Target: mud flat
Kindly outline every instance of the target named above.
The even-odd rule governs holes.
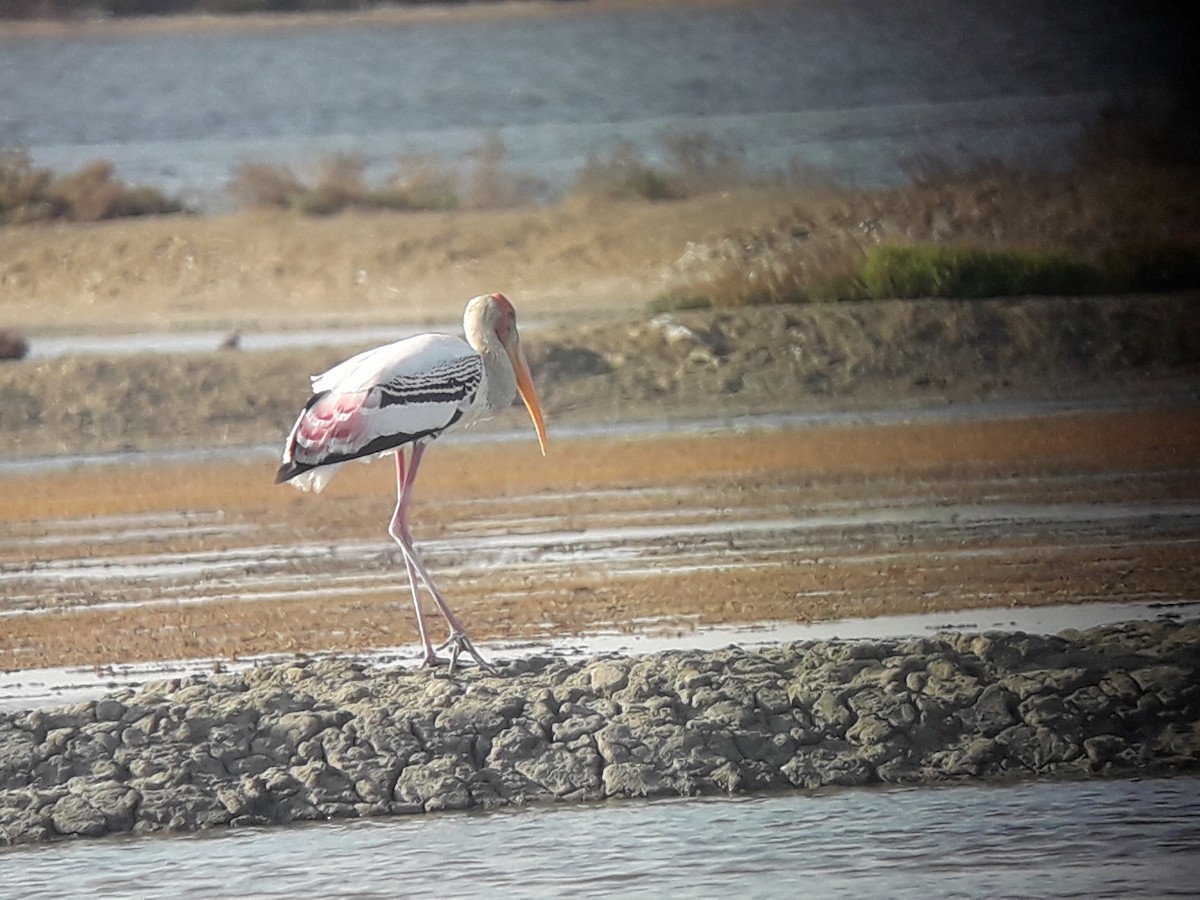
[[[339,659],[295,662],[238,673],[153,683],[67,708],[0,715],[0,841],[9,844],[126,832],[140,833],[624,797],[684,795],[881,783],[926,784],[975,778],[1079,777],[1193,770],[1200,766],[1200,624],[1140,623],[1048,637],[1011,633],[948,634],[905,641],[815,642],[773,645],[760,650],[680,651],[640,657],[602,657],[576,663],[544,656],[507,663],[499,673],[395,670]]]
[[[713,434],[683,430],[622,439],[557,439],[544,460],[531,440],[448,444],[432,452],[420,486],[417,539],[435,576],[477,640],[533,642],[609,629],[630,635],[650,629],[682,634],[717,625],[771,621],[807,622],[905,613],[958,612],[968,609],[1110,602],[1186,603],[1200,599],[1200,468],[1200,409],[1183,407],[1005,418],[898,422]],[[413,613],[394,548],[382,532],[393,502],[392,474],[386,465],[353,466],[319,499],[272,485],[272,457],[232,462],[91,466],[18,473],[0,479],[0,620],[5,630],[0,669],[16,671],[68,665],[96,667],[147,660],[219,659],[232,664],[264,654],[390,651],[416,640]]]

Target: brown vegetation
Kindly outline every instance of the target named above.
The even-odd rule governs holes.
[[[323,320],[336,323],[457,318],[463,298],[499,287],[514,294],[526,316],[642,307],[658,297],[671,306],[728,305],[938,292],[941,267],[953,252],[968,260],[987,253],[1011,271],[1002,277],[975,278],[967,295],[1180,289],[1196,285],[1200,273],[1200,182],[1192,169],[1155,165],[1043,175],[988,168],[873,192],[810,182],[709,192],[694,178],[683,200],[614,199],[597,187],[556,205],[520,205],[528,186],[498,163],[500,148],[484,145],[474,171],[452,173],[417,159],[382,188],[364,186],[359,162],[331,159],[313,184],[272,166],[245,167],[239,182],[244,200],[279,208],[228,215],[107,222],[85,227],[0,227],[0,305],[9,321],[24,328],[166,328],[195,324],[241,330]],[[894,268],[876,271],[876,294],[863,289],[876,248],[917,248],[936,275],[901,289]],[[693,168],[719,182],[723,163],[710,160]],[[1030,259],[1054,276],[1039,283],[1026,279]],[[298,217],[294,209],[347,210],[336,216]],[[423,211],[385,208],[385,194],[395,206],[426,207]],[[620,185],[617,171],[595,184]]]
[[[667,305],[684,306],[847,299],[875,296],[930,296],[934,290],[898,291],[869,284],[873,248],[924,248],[922,256],[947,255],[947,249],[975,257],[1007,250],[1006,275],[990,294],[974,279],[973,290],[948,296],[979,296],[1032,293],[1076,293],[1187,288],[1200,285],[1200,178],[1193,167],[1155,164],[1114,164],[1056,174],[1022,172],[995,166],[922,178],[907,186],[873,191],[826,187],[800,195],[790,211],[763,229],[731,234],[716,243],[693,243],[678,264],[679,278],[666,293]],[[1052,262],[1044,288],[1015,289],[1031,266],[1043,267]]]
[[[427,314],[428,306],[412,309],[413,295],[462,297],[500,285],[548,307],[577,310],[621,296],[623,308],[654,300],[660,309],[911,296],[968,297],[1179,290],[1200,286],[1200,170],[1170,133],[1172,119],[1158,123],[1109,117],[1080,143],[1076,166],[1059,173],[1023,172],[988,163],[965,172],[926,162],[908,185],[874,191],[838,186],[807,170],[766,179],[706,134],[664,134],[662,164],[651,164],[627,144],[586,162],[566,200],[553,202],[546,182],[506,167],[503,141],[491,134],[462,166],[418,156],[404,156],[381,182],[369,183],[364,159],[347,154],[325,158],[307,175],[268,161],[242,164],[228,188],[242,209],[286,212],[285,221],[226,217],[194,227],[178,222],[93,236],[55,232],[53,253],[43,252],[46,235],[25,236],[0,228],[0,287],[17,303],[33,300],[33,317],[52,311],[97,312],[104,324],[121,325],[109,316],[107,297],[154,291],[163,324],[200,319],[222,327],[240,327],[247,311],[318,313],[334,308],[365,318],[389,317],[399,300],[407,318]],[[63,177],[33,169],[24,153],[0,156],[0,223],[59,218],[83,221],[170,211],[179,207],[153,190],[123,185],[106,162]],[[290,220],[296,213],[338,218],[327,225],[307,226]],[[215,299],[233,286],[238,299]],[[20,245],[37,247],[32,260]],[[81,286],[75,264],[88,274]]]
[[[351,155],[336,155],[319,161],[311,178],[305,179],[288,166],[266,163],[245,163],[238,167],[228,191],[239,207],[284,209],[312,215],[327,215],[350,210],[421,210],[494,209],[533,205],[547,196],[547,185],[532,175],[508,172],[504,167],[506,150],[501,140],[492,134],[471,155],[470,164],[461,169],[422,155],[405,155],[398,160],[396,169],[378,185],[370,185],[365,177],[366,159]]]
[[[33,167],[27,152],[0,148],[0,225],[15,225],[55,219],[88,222],[133,216],[170,214],[184,211],[182,204],[151,187],[128,185],[116,178],[112,164],[106,161],[94,161],[77,172],[60,175]]]

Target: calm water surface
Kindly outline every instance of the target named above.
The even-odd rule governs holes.
[[[394,171],[396,156],[411,151],[460,162],[491,133],[503,139],[511,166],[561,185],[593,153],[606,153],[624,139],[655,158],[664,134],[709,133],[756,168],[782,170],[795,158],[847,180],[881,184],[899,179],[911,158],[929,155],[952,161],[981,157],[1060,165],[1074,140],[1104,105],[1122,97],[1160,98],[1185,30],[1161,28],[1135,4],[1106,0],[1077,5],[1028,0],[1000,3],[954,0],[896,3],[889,0],[755,0],[725,7],[594,10],[568,5],[552,14],[299,29],[0,38],[0,145],[27,146],[38,164],[66,170],[98,157],[113,160],[126,180],[152,183],[212,203],[238,163],[247,160],[304,163],[341,150],[363,155],[373,175]]]
[[[89,896],[236,897],[333,896],[544,896],[835,897],[1069,897],[1194,896],[1200,877],[1200,778],[1181,777],[1140,780],[846,791],[815,796],[804,794],[555,807],[483,814],[447,814],[278,828],[244,829],[197,836],[84,841],[0,852],[0,896],[29,897]]]

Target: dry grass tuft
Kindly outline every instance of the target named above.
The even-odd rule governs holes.
[[[17,224],[55,219],[89,222],[128,216],[172,214],[184,211],[183,204],[152,187],[128,185],[116,178],[113,165],[106,161],[95,161],[76,172],[58,176],[48,171],[34,168],[26,151],[0,149],[0,224]]]
[[[549,200],[550,189],[545,180],[531,174],[508,170],[505,165],[507,150],[501,138],[495,134],[490,134],[479,148],[471,154],[473,166],[464,179],[463,207],[475,209],[499,209],[525,207]]]
[[[616,200],[639,199],[654,201],[665,201],[681,199],[687,195],[682,181],[663,170],[648,163],[629,142],[623,141],[606,156],[591,155],[577,176],[574,192],[578,196]]]
[[[682,132],[663,135],[662,140],[665,164],[656,165],[646,160],[629,141],[622,141],[606,156],[591,155],[578,174],[572,192],[575,196],[621,200],[672,201],[707,193],[752,185],[757,180],[749,176],[740,160],[711,136],[703,133]]]
[[[366,160],[360,156],[339,154],[318,161],[313,178],[306,180],[289,167],[277,164],[247,163],[239,167],[228,189],[237,206],[287,209],[313,215],[328,215],[351,209],[437,210],[510,208],[530,205],[546,197],[546,183],[533,176],[508,171],[505,167],[506,150],[500,137],[491,134],[469,157],[469,164],[461,168],[416,153],[399,156],[395,170],[374,187],[365,178]]]
[[[238,166],[228,189],[232,198],[239,206],[254,207],[296,208],[307,189],[291,169],[281,164],[248,162]]]

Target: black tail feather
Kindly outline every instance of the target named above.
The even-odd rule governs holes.
[[[332,465],[358,459],[371,457],[415,442],[434,440],[462,415],[457,409],[447,425],[412,434],[403,434],[383,435],[368,443],[354,453],[329,454],[315,463],[306,463],[290,460],[283,463],[276,472],[275,484],[280,484],[319,466]],[[292,451],[296,450],[293,444]]]
[[[290,461],[281,465],[276,473],[274,481],[276,485],[284,483],[301,474],[316,467],[308,464]]]

